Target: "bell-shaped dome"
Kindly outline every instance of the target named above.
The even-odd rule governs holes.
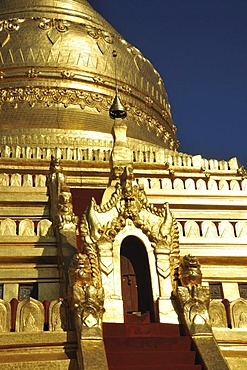
[[[123,104],[128,113],[127,123],[128,127],[128,136],[135,139],[173,149],[177,148],[176,129],[172,120],[168,100],[161,77],[151,64],[138,50],[123,39],[121,35],[92,8],[86,0],[27,0],[23,1],[9,0],[2,0],[0,13],[0,101],[1,109],[0,113],[1,125],[0,130],[6,134],[15,130],[55,130],[76,130],[105,133],[111,133],[112,121],[109,116],[109,110],[117,87]],[[117,57],[113,58],[113,51],[117,52]]]

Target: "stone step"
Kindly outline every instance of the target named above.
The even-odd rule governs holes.
[[[191,341],[190,337],[157,337],[151,336],[153,337],[105,337],[104,342],[108,352],[135,351],[143,350],[148,351],[175,351],[173,350],[182,351],[186,350],[190,351],[191,345]]]
[[[77,369],[77,354],[76,356],[77,347],[76,336],[74,332],[68,332],[59,331],[55,332],[17,332],[3,333],[4,335],[0,336],[0,370],[8,370],[12,369],[25,370],[49,370],[57,370]]]
[[[78,368],[76,359],[68,359],[68,358],[63,360],[59,359],[53,360],[52,359],[45,361],[40,361],[40,357],[42,357],[42,353],[36,361],[25,361],[23,362],[13,358],[11,362],[0,362],[0,370],[11,370],[15,369],[22,370],[63,370],[76,369]]]
[[[146,351],[139,351],[131,352],[125,351],[127,352],[107,352],[107,356],[109,364],[114,367],[118,365],[125,366],[133,366],[133,364],[139,365],[151,366],[155,364],[155,366],[170,365],[195,365],[195,352],[185,351],[152,351],[154,352]]]
[[[114,366],[109,365],[109,370],[202,370],[202,366],[200,365],[165,365],[157,366],[153,364],[154,365],[148,366],[143,365],[139,366],[138,365],[130,366],[118,366],[120,365]]]
[[[137,324],[133,323],[129,324],[103,323],[103,329],[104,337],[180,337],[179,325],[173,324],[147,323],[141,324]]]

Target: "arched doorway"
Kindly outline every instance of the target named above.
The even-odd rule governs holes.
[[[122,294],[124,305],[124,311],[125,315],[134,312],[139,312],[144,313],[149,312],[151,321],[154,322],[154,312],[152,291],[150,273],[148,258],[145,246],[141,241],[141,240],[134,236],[128,236],[123,241],[121,245],[121,267],[122,289]]]

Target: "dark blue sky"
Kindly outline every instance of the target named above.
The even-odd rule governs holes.
[[[247,119],[246,115],[247,95],[247,0],[106,0],[90,0],[91,5],[105,17],[122,35],[129,42],[141,50],[144,55],[152,62],[163,78],[172,108],[173,118],[178,130],[178,138],[181,144],[179,150],[192,154],[202,154],[205,158],[228,159],[236,155],[240,161],[247,169]]]

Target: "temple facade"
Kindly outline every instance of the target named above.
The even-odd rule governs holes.
[[[85,0],[1,0],[0,21],[0,314],[0,369],[139,370],[245,369],[247,365],[247,292],[247,172],[236,158],[220,161],[180,152],[168,97],[161,76],[139,50],[130,44]]]

